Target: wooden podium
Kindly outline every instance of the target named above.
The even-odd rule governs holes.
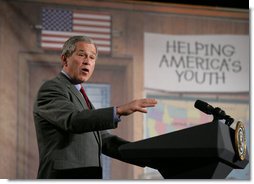
[[[226,178],[233,169],[244,169],[249,162],[248,151],[244,160],[240,160],[236,154],[235,141],[235,130],[224,124],[219,122],[211,122],[200,125],[147,139],[126,144],[120,147],[120,151],[123,158],[133,163],[143,163],[144,165],[158,170],[165,179],[220,179]]]

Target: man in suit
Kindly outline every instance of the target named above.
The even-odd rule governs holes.
[[[62,71],[53,79],[45,82],[39,90],[34,106],[34,118],[39,149],[39,163],[38,178],[79,179],[98,179],[102,178],[101,153],[117,159],[122,160],[118,147],[129,142],[111,134],[106,130],[117,128],[121,116],[127,116],[137,111],[143,113],[147,113],[146,107],[154,107],[157,103],[155,99],[139,99],[117,107],[111,107],[99,109],[95,109],[87,97],[82,88],[81,83],[88,81],[93,73],[98,53],[97,47],[90,38],[83,36],[73,36],[64,43],[61,56]]]

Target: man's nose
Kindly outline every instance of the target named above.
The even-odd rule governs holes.
[[[88,56],[86,56],[85,58],[84,56],[83,63],[84,64],[90,64],[90,60]]]

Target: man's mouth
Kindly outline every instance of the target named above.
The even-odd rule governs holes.
[[[89,69],[85,68],[82,68],[82,72],[89,73]]]

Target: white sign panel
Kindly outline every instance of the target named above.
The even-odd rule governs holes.
[[[249,91],[249,67],[250,63],[249,58],[249,36],[239,35],[168,35],[149,33],[145,33],[144,43],[145,88],[159,90],[185,92],[245,92]]]

